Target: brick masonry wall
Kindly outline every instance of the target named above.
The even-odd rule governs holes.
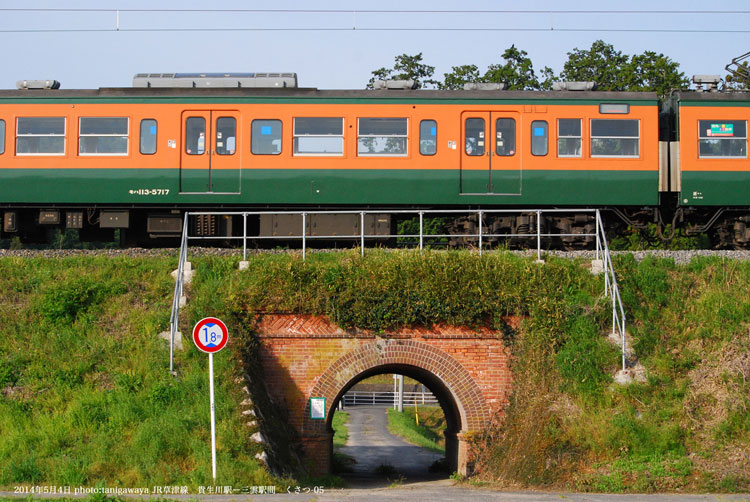
[[[461,432],[477,432],[502,410],[507,401],[511,387],[511,377],[508,354],[502,342],[501,335],[487,330],[473,330],[461,327],[440,326],[402,330],[380,336],[364,331],[346,331],[324,318],[302,315],[265,315],[259,319],[257,332],[262,343],[261,359],[268,389],[272,399],[288,410],[290,422],[299,432],[306,447],[308,460],[313,460],[317,471],[325,472],[330,464],[330,456],[321,445],[331,442],[326,421],[309,419],[309,397],[326,397],[329,417],[336,398],[342,389],[365,370],[384,365],[408,365],[430,372],[444,383],[456,403],[461,420]],[[515,318],[508,322],[515,325]]]

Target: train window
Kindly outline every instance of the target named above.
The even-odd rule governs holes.
[[[294,137],[293,150],[294,155],[321,156],[343,156],[343,141],[344,119],[340,117],[298,117],[294,119],[293,133]]]
[[[277,155],[281,153],[282,131],[282,122],[279,120],[253,120],[251,127],[251,150],[254,155]]]
[[[515,155],[516,149],[516,123],[514,118],[502,118],[497,119],[495,127],[496,131],[496,154],[499,156],[511,156]]]
[[[65,152],[65,139],[66,121],[65,117],[17,117],[16,140],[16,155],[63,155]]]
[[[747,158],[747,134],[746,121],[740,120],[699,120],[699,157]]]
[[[597,119],[591,119],[591,157],[639,157],[639,120]]]
[[[0,120],[0,154],[4,154],[5,142],[5,122],[4,120]]]
[[[435,155],[437,150],[437,122],[434,120],[422,120],[420,123],[420,155]]]
[[[217,155],[234,155],[236,148],[236,119],[232,117],[219,117],[216,121],[215,151]]]
[[[468,156],[483,156],[485,153],[485,120],[481,118],[468,118],[465,122],[465,151]]]
[[[532,121],[531,126],[531,154],[537,156],[545,156],[548,152],[548,123],[545,121]]]
[[[79,155],[127,155],[128,151],[128,139],[129,119],[124,117],[81,117],[79,124]]]
[[[408,118],[358,118],[358,143],[357,154],[361,156],[407,156],[408,129]]]
[[[582,153],[582,119],[558,119],[558,141],[557,145],[558,151],[558,157],[581,157]]]
[[[156,154],[157,146],[157,121],[153,119],[143,119],[140,124],[140,153],[146,155]]]
[[[189,155],[203,155],[205,152],[206,142],[205,138],[206,126],[206,120],[202,117],[187,117],[186,122],[185,153]]]

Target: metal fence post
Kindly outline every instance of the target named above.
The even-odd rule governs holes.
[[[541,211],[537,211],[537,261],[541,261]]]
[[[243,261],[247,260],[246,255],[247,257],[247,213],[243,213]]]
[[[360,227],[361,225],[361,253],[362,257],[364,257],[365,251],[365,237],[364,220],[365,212],[361,212],[360,214],[361,218]]]
[[[424,213],[423,212],[419,212],[419,248],[421,252],[423,249],[423,217]]]
[[[481,257],[482,255],[483,241],[482,242],[483,226],[483,211],[480,210],[478,213],[479,223],[479,253]]]
[[[306,259],[306,217],[307,213],[303,212],[302,215],[302,247],[303,261],[307,260]]]

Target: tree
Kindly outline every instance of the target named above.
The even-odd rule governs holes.
[[[552,70],[546,66],[542,71],[543,79],[541,83],[534,70],[533,64],[526,51],[518,49],[513,45],[502,53],[503,63],[491,64],[484,74],[480,76],[477,66],[472,64],[452,67],[453,72],[444,74],[444,81],[439,87],[443,89],[462,89],[464,83],[475,82],[484,82],[505,83],[508,90],[535,90],[551,88],[551,83],[555,78]]]
[[[628,57],[620,51],[616,51],[612,45],[606,43],[601,40],[596,40],[589,50],[581,50],[577,48],[568,53],[568,57],[560,76],[563,81],[591,81],[596,82],[598,90],[622,90],[622,77],[621,72],[622,68],[628,61]]]
[[[538,90],[544,88],[549,82],[540,83],[533,68],[533,64],[526,51],[517,49],[513,44],[511,47],[505,50],[501,57],[505,60],[505,64],[491,64],[482,78],[482,81],[487,82],[505,83],[508,90]],[[553,71],[545,66],[543,74],[548,77]]]
[[[610,44],[597,39],[588,50],[575,49],[570,53],[561,73],[562,80],[571,81],[591,81],[596,82],[598,90],[655,92],[662,97],[666,96],[671,90],[688,88],[689,82],[683,72],[679,72],[679,64],[664,55],[649,51],[637,55],[629,56],[617,50]]]
[[[425,86],[435,86],[439,83],[431,78],[434,73],[435,67],[422,63],[422,52],[412,56],[405,54],[405,53],[395,57],[395,63],[392,69],[383,67],[372,72],[372,76],[367,85],[366,89],[373,89],[375,80],[384,80],[388,79],[401,80],[415,80],[417,84],[417,88],[422,88]]]
[[[458,90],[463,89],[464,83],[476,82],[480,81],[479,69],[476,65],[470,64],[471,65],[452,66],[452,73],[444,73],[444,82],[437,84],[440,89]]]
[[[625,90],[630,91],[656,92],[661,97],[667,96],[670,91],[677,89],[685,89],[689,88],[689,82],[684,73],[679,71],[679,64],[662,54],[657,54],[652,51],[645,51],[642,55],[633,55],[623,69],[623,79],[626,83]]]

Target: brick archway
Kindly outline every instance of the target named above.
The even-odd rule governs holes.
[[[332,448],[331,420],[339,399],[354,383],[372,374],[388,372],[396,372],[416,377],[428,385],[438,398],[446,414],[447,422],[455,424],[446,433],[446,456],[453,469],[466,475],[467,446],[465,439],[466,433],[480,431],[490,419],[491,413],[481,390],[467,370],[455,359],[440,349],[416,340],[390,339],[377,339],[351,351],[334,362],[321,376],[308,397],[324,397],[328,408],[326,412],[327,421],[310,419],[309,398],[307,402],[301,429],[303,445],[309,457],[315,457],[323,467],[329,465]]]
[[[404,328],[381,337],[369,331],[343,329],[324,317],[287,314],[267,314],[259,317],[256,332],[260,342],[258,356],[263,368],[264,380],[271,401],[286,410],[289,423],[301,438],[309,473],[317,475],[330,472],[333,444],[331,422],[334,408],[345,392],[358,381],[378,373],[397,373],[412,377],[426,385],[437,397],[446,417],[446,456],[453,468],[463,474],[466,470],[467,444],[465,440],[467,433],[479,432],[507,402],[511,386],[509,358],[500,333],[481,328],[477,329],[444,325]],[[326,397],[326,420],[310,419],[310,397]]]

